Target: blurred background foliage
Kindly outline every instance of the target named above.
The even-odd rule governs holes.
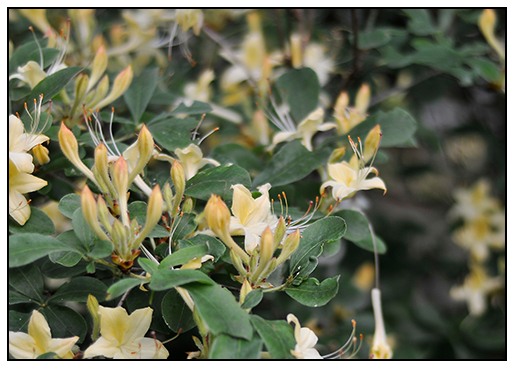
[[[387,148],[380,151],[375,164],[388,188],[386,195],[375,191],[358,193],[348,206],[360,206],[388,248],[379,258],[380,282],[386,330],[396,359],[506,359],[506,305],[504,283],[504,244],[484,242],[489,250],[487,257],[475,257],[471,245],[479,238],[477,225],[470,227],[478,232],[465,242],[455,234],[473,222],[466,210],[455,216],[449,215],[452,208],[467,201],[455,193],[459,189],[470,191],[483,179],[488,182],[472,206],[492,197],[497,204],[486,216],[500,214],[501,220],[489,230],[504,239],[504,206],[506,199],[506,108],[504,59],[478,25],[484,9],[383,9],[314,9],[204,10],[204,24],[212,33],[203,32],[186,40],[191,58],[185,57],[174,47],[172,60],[161,65],[166,45],[159,50],[163,55],[155,57],[147,53],[144,61],[136,54],[130,54],[136,78],[144,73],[146,79],[158,72],[159,82],[141,119],[132,120],[134,113],[121,98],[115,102],[117,120],[127,132],[172,102],[176,106],[185,101],[188,84],[198,79],[207,69],[215,71],[206,102],[230,109],[242,118],[243,124],[208,114],[202,128],[205,132],[219,126],[224,135],[211,135],[203,144],[204,152],[213,152],[214,158],[221,143],[236,142],[252,150],[252,154],[263,155],[263,148],[251,142],[253,135],[249,134],[258,96],[248,83],[239,84],[234,91],[224,90],[222,74],[231,64],[218,54],[222,46],[240,45],[252,26],[252,15],[258,13],[268,53],[279,51],[285,68],[291,68],[290,34],[298,31],[306,45],[313,43],[322,47],[311,66],[306,55],[303,64],[314,69],[321,85],[320,102],[329,117],[339,94],[346,90],[352,102],[363,83],[370,85],[371,94],[367,115],[402,108],[415,119],[417,126],[413,141],[400,148]],[[350,319],[356,319],[358,332],[364,333],[364,347],[357,356],[366,359],[374,327],[369,290],[374,286],[374,256],[343,238],[341,247],[328,244],[313,276],[320,280],[340,274],[339,293],[324,307],[310,308],[300,305],[284,294],[267,294],[255,312],[266,319],[283,319],[289,311],[318,334],[321,353],[333,352],[345,341],[351,329]],[[318,195],[317,172],[304,180],[291,185],[272,187],[271,195],[286,190],[290,206],[304,209],[307,202]],[[125,11],[121,9],[97,9],[94,13],[97,29],[112,39]],[[9,38],[15,46],[33,40],[28,30],[31,21],[15,11],[9,10]],[[195,350],[189,333],[175,339],[171,358],[184,359],[182,352]],[[506,33],[506,9],[495,9],[494,35],[502,46]],[[65,180],[40,193],[58,200],[73,189]],[[46,14],[50,24],[58,26],[67,16],[66,10],[53,9]],[[468,292],[450,294],[468,279],[478,267],[486,274],[469,283]],[[114,78],[126,61],[110,60],[108,72]],[[244,158],[251,174],[261,170],[253,155]],[[485,307],[475,311],[465,301],[468,297],[485,302]],[[493,288],[485,287],[487,275],[497,278]],[[321,132],[315,139],[315,146],[329,137]],[[84,58],[75,63],[83,66],[91,55],[83,51]],[[59,169],[58,160],[53,159],[48,170]],[[197,122],[203,112],[199,104],[199,114],[191,114]],[[223,43],[212,42],[214,33],[221,38]],[[15,103],[10,110],[22,111]],[[38,204],[38,197],[33,194],[33,204]],[[60,152],[57,146],[50,153]],[[176,349],[181,343],[185,350]]]

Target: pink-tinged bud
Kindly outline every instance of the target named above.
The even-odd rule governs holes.
[[[136,147],[138,151],[138,158],[136,163],[132,169],[129,178],[129,183],[132,183],[137,175],[141,172],[148,162],[152,156],[154,149],[154,141],[152,136],[150,132],[143,123],[143,126],[139,134],[138,139],[136,143]]]
[[[70,129],[62,122],[60,130],[58,136],[61,149],[64,154],[71,163],[85,175],[94,183],[98,186],[98,184],[91,170],[85,166],[85,165],[81,160],[78,153],[78,144],[76,139],[74,135]]]
[[[132,248],[134,249],[138,248],[145,238],[153,229],[157,224],[161,218],[163,210],[163,198],[160,189],[159,185],[156,185],[153,190],[149,197],[149,201],[147,207],[146,223],[139,233],[137,237],[132,244]]]
[[[91,228],[100,239],[105,240],[109,239],[106,235],[101,228],[98,220],[97,211],[97,205],[94,197],[87,184],[82,191],[81,196],[81,202],[82,210],[84,217]]]
[[[107,68],[108,62],[108,58],[107,53],[104,46],[102,44],[98,49],[92,63],[91,71],[91,75],[88,86],[87,90],[89,91],[97,82],[102,76]]]
[[[367,110],[369,105],[371,92],[370,93],[370,88],[368,84],[363,84],[359,90],[357,94],[355,103],[355,107],[358,111],[361,114],[365,114]]]
[[[277,265],[281,264],[289,258],[297,248],[299,244],[300,240],[300,233],[299,229],[296,229],[296,231],[288,236],[285,240],[283,244],[283,247],[281,253],[277,259]]]
[[[365,162],[367,162],[373,158],[378,149],[380,145],[382,134],[379,123],[369,132],[365,140],[364,157]]]
[[[96,104],[93,110],[104,107],[114,101],[122,95],[129,87],[131,83],[133,78],[133,73],[132,68],[130,65],[125,69],[119,73],[114,82],[111,91],[108,96],[106,96],[103,100]]]
[[[45,147],[40,144],[36,145],[33,149],[33,155],[37,162],[42,165],[47,163],[50,161],[49,152],[48,148]]]

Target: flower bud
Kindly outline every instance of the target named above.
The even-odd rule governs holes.
[[[338,124],[337,130],[338,134],[345,134],[351,129],[349,119],[349,115],[346,110],[349,104],[349,95],[345,92],[341,92],[336,101],[334,108],[334,117]]]
[[[100,226],[97,215],[97,205],[93,195],[88,186],[86,185],[82,191],[81,198],[81,204],[84,217],[91,228],[100,239],[105,240],[109,239],[103,231]]]
[[[299,34],[295,33],[293,34],[292,34],[290,38],[291,52],[291,58],[292,66],[295,68],[301,68],[303,64],[302,42],[301,36]]]
[[[91,72],[91,76],[88,83],[87,88],[88,92],[92,88],[101,77],[104,73],[107,68],[108,62],[108,58],[107,53],[104,46],[102,44],[98,49],[92,63]]]
[[[173,201],[172,203],[173,197],[173,193],[170,185],[167,181],[164,186],[162,191],[163,199],[165,203],[166,207],[164,210],[167,211],[171,211],[173,207]]]
[[[76,139],[74,135],[71,130],[67,128],[63,121],[60,129],[58,136],[60,146],[63,153],[72,164],[84,174],[94,183],[98,186],[98,183],[95,178],[92,172],[81,160],[78,153],[78,144]]]
[[[143,123],[143,125],[139,134],[138,139],[136,143],[136,147],[138,151],[138,158],[136,163],[132,169],[129,177],[129,183],[132,183],[134,179],[143,169],[145,167],[152,156],[154,149],[154,141],[152,136],[150,132]]]
[[[176,197],[177,198],[182,199],[182,196],[184,193],[186,182],[185,175],[183,167],[180,163],[179,161],[175,160],[174,161],[171,168],[171,177],[175,187]],[[174,205],[178,205],[177,203]]]
[[[212,194],[205,207],[205,216],[209,227],[218,237],[223,239],[229,232],[229,225],[231,216],[227,205],[223,202],[219,196]]]
[[[109,211],[105,202],[101,195],[100,197],[99,195],[97,202],[97,211],[98,217],[101,223],[107,231],[108,233],[112,233],[112,228],[110,223],[109,222]]]
[[[119,73],[114,82],[111,91],[108,96],[106,96],[103,100],[96,104],[93,110],[103,107],[111,103],[121,96],[129,87],[132,81],[133,77],[133,72],[130,65],[125,69]]]
[[[244,266],[242,262],[242,259],[232,250],[231,249],[230,254],[231,261],[233,265],[242,277],[243,276],[247,276],[248,273]]]
[[[377,151],[379,147],[382,134],[379,123],[369,132],[365,140],[364,157],[365,162],[368,162],[374,156]]]
[[[123,261],[127,261],[131,259],[131,251],[129,247],[129,244],[126,230],[123,224],[117,219],[115,219],[112,226],[112,231],[111,235],[112,237],[113,245],[115,252]]]
[[[246,278],[245,278],[242,284],[242,286],[240,290],[240,295],[239,300],[241,306],[244,302],[246,297],[252,290],[252,288],[250,284]]]
[[[329,164],[333,164],[338,162],[342,159],[344,155],[346,150],[345,147],[334,149],[328,161]]]
[[[274,253],[277,248],[278,248],[282,241],[284,237],[286,230],[286,226],[285,221],[283,216],[281,215],[277,224],[274,235]]]
[[[36,145],[33,149],[33,153],[34,157],[39,164],[45,164],[49,162],[50,161],[48,148],[45,147],[40,144]]]
[[[267,266],[273,255],[275,249],[274,246],[274,236],[269,226],[267,227],[261,236],[259,256],[259,263],[257,269],[252,273],[251,280],[252,282],[257,283],[261,279],[260,276]]]
[[[392,351],[390,347],[386,341],[386,335],[382,313],[381,302],[381,292],[378,288],[374,288],[371,293],[372,297],[372,302],[374,314],[375,324],[375,329],[373,341],[370,353],[373,359],[391,359],[392,355]]]
[[[86,94],[89,81],[89,78],[87,74],[81,74],[75,81],[75,96],[74,103],[72,109],[74,112],[78,105],[82,102],[85,97]]]
[[[100,184],[105,184],[101,187],[106,187],[109,191],[111,196],[114,197],[116,196],[116,191],[111,182],[108,172],[108,154],[106,146],[101,142],[95,149],[94,153],[94,157],[95,163],[94,172],[95,176]],[[105,188],[102,188],[103,193]]]
[[[288,236],[285,240],[283,244],[283,247],[281,253],[277,259],[277,265],[279,265],[288,259],[298,247],[300,240],[300,233],[299,229],[296,229],[296,231]]]
[[[494,9],[484,9],[479,18],[478,24],[480,29],[487,41],[495,37],[494,34],[494,30],[496,22],[496,15]]]
[[[368,108],[371,94],[369,85],[367,84],[363,84],[359,90],[357,94],[355,104],[355,108],[357,109],[360,114],[365,114]]]
[[[192,211],[193,207],[193,201],[191,197],[188,197],[184,202],[182,207],[182,211],[185,213],[188,213]]]
[[[108,75],[105,75],[100,81],[97,86],[95,90],[94,89],[95,93],[91,93],[87,95],[85,103],[89,106],[94,106],[106,96],[108,92],[109,88],[109,79]]]
[[[92,319],[93,324],[92,335],[92,340],[94,341],[99,337],[100,327],[100,319],[101,319],[99,311],[99,305],[98,301],[93,295],[89,294],[88,296],[87,303],[87,307]]]
[[[43,34],[45,34],[53,29],[52,28],[49,23],[46,16],[46,9],[19,9],[18,11],[24,16],[29,19],[30,23],[34,24]]]
[[[118,160],[115,163],[112,169],[112,178],[115,190],[117,194],[118,204],[120,208],[120,213],[124,225],[129,226],[129,221],[127,213],[127,195],[129,183],[128,180],[128,165],[123,156],[120,156]]]
[[[163,198],[160,190],[159,185],[156,185],[153,190],[149,197],[149,201],[147,207],[146,223],[132,244],[132,248],[135,249],[139,247],[141,243],[144,239],[154,228],[161,218],[163,209]]]

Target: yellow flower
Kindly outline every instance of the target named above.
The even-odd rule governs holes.
[[[34,359],[43,354],[53,352],[64,359],[73,359],[73,354],[71,350],[73,346],[79,338],[78,336],[67,338],[56,338],[52,339],[50,328],[44,316],[36,310],[34,310],[30,319],[28,326],[28,334],[23,332],[9,332],[9,351],[11,355],[17,359]]]
[[[39,190],[47,184],[47,182],[30,174],[19,171],[13,161],[9,158],[9,215],[13,217],[20,225],[24,225],[30,216],[30,208],[24,195],[23,194]]]
[[[208,164],[211,164],[215,166],[219,166],[221,164],[219,162],[213,159],[203,158],[203,154],[200,148],[196,145],[192,143],[187,147],[183,149],[175,149],[174,153],[178,157],[179,161],[183,168],[186,176],[186,180],[188,180],[194,176],[198,171],[199,169]]]
[[[342,92],[339,96],[334,107],[334,116],[338,125],[337,132],[340,135],[345,134],[351,130],[352,128],[365,120],[367,116],[367,111],[370,99],[370,89],[367,84],[363,84],[357,94],[354,108],[349,106],[349,97],[347,92]]]
[[[306,327],[301,327],[300,323],[297,317],[292,314],[288,314],[287,319],[288,323],[293,322],[295,326],[294,329],[294,335],[296,342],[295,350],[291,350],[291,354],[298,359],[324,359],[315,348],[314,348],[318,340],[318,338],[314,332],[310,329]]]
[[[470,189],[463,188],[459,188],[454,191],[453,196],[456,202],[449,212],[449,216],[451,219],[462,218],[466,221],[472,220],[478,217],[496,212],[500,209],[500,205],[499,201],[491,196],[491,183],[486,179],[482,178],[475,183]]]
[[[271,187],[269,183],[257,188],[261,194],[258,198],[254,199],[250,191],[244,186],[240,184],[232,185],[233,193],[233,201],[231,209],[233,215],[230,221],[229,231],[231,235],[245,235],[245,250],[250,254],[260,242],[260,238],[265,229],[269,226],[274,229],[278,221],[277,217],[272,214],[271,209],[271,205],[268,192]]]
[[[372,302],[374,314],[375,324],[375,330],[374,334],[373,343],[370,352],[372,359],[391,359],[393,354],[391,348],[387,343],[386,339],[386,335],[382,313],[381,302],[381,291],[375,287],[372,291]]]
[[[30,173],[34,170],[34,166],[32,162],[32,156],[27,152],[34,147],[50,139],[46,136],[41,134],[25,133],[23,122],[19,118],[14,115],[9,115],[9,158],[20,172]]]
[[[450,293],[451,298],[458,301],[465,301],[470,315],[475,316],[480,316],[486,311],[488,304],[488,296],[493,292],[503,286],[503,280],[499,277],[490,277],[482,265],[474,263],[471,267],[471,273],[466,277],[463,286],[455,286],[451,288]]]
[[[332,187],[332,195],[337,201],[352,197],[357,191],[364,190],[369,190],[375,188],[383,189],[386,193],[386,187],[382,179],[377,177],[378,173],[377,169],[371,166],[366,166],[367,162],[372,158],[372,163],[379,146],[379,138],[374,137],[380,134],[379,126],[376,126],[367,137],[365,150],[363,153],[363,148],[360,141],[359,150],[353,140],[349,137],[350,145],[354,152],[353,156],[349,162],[343,162],[332,164],[328,164],[327,168],[330,180],[323,183],[320,190],[322,194],[326,187]],[[370,173],[376,174],[376,177],[367,179]]]
[[[129,316],[123,307],[107,308],[100,306],[98,310],[100,314],[101,325],[100,330],[101,335],[84,353],[84,358],[89,358],[97,356],[103,356],[116,359],[163,359],[167,358],[169,353],[162,343],[156,339],[144,337],[150,326],[152,318],[152,310],[150,307],[136,310]]]
[[[322,108],[318,108],[318,109],[309,114],[296,128],[291,119],[286,118],[282,122],[278,122],[277,119],[272,119],[273,123],[282,130],[276,134],[273,139],[272,147],[283,141],[290,141],[294,139],[301,138],[301,142],[308,150],[312,151],[313,149],[311,141],[313,136],[319,131],[326,131],[336,127],[336,124],[332,123],[323,123],[324,113]]]

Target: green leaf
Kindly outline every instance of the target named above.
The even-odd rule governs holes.
[[[25,233],[9,236],[9,267],[11,268],[25,265],[30,263],[54,252],[67,251],[75,252],[81,254],[78,250],[72,246],[63,243],[52,237],[38,234]]]
[[[277,360],[290,359],[294,359],[293,355],[289,351],[294,350],[296,343],[294,336],[293,327],[284,320],[268,321],[256,315],[251,315],[250,317],[252,324],[259,335],[263,340],[267,350],[270,354],[272,359]]]
[[[239,339],[225,334],[221,334],[215,337],[209,351],[209,359],[234,360],[252,360],[259,359],[262,350],[263,342],[260,337],[255,332],[250,340]]]
[[[42,273],[47,277],[55,279],[68,278],[85,273],[88,262],[84,260],[82,260],[74,266],[70,267],[66,267],[60,264],[56,264],[50,260],[46,260],[43,264],[41,268]]]
[[[25,296],[29,298],[29,301],[43,303],[44,301],[43,294],[44,282],[43,277],[39,268],[33,264],[28,265],[16,268],[10,268],[8,278],[9,285]],[[9,299],[9,303],[11,303],[11,299]]]
[[[159,68],[154,68],[152,69],[146,69],[137,77],[133,79],[130,86],[124,94],[123,96],[127,106],[135,123],[139,123],[141,118],[147,107],[158,84],[158,76]]]
[[[105,300],[107,289],[106,285],[96,278],[84,276],[86,277],[79,277],[73,278],[68,282],[60,286],[54,294],[50,298],[48,301],[54,303],[63,303],[68,301],[83,302],[87,302],[88,296],[90,294],[96,297],[100,302]]]
[[[131,219],[135,218],[139,225],[143,226],[146,222],[147,204],[142,201],[133,201],[128,207],[129,214]],[[169,237],[169,231],[168,231],[160,225],[158,223],[149,234],[147,237],[154,238]]]
[[[129,290],[135,287],[140,285],[143,281],[137,278],[125,278],[118,281],[112,285],[107,289],[107,293],[106,300],[112,300],[120,296]]]
[[[402,9],[410,18],[407,28],[413,34],[421,36],[434,34],[437,30],[433,23],[431,15],[428,9]]]
[[[256,177],[253,182],[253,188],[269,182],[272,186],[280,186],[298,181],[305,177],[317,168],[327,163],[327,161],[331,153],[330,147],[325,147],[318,151],[312,152],[308,150],[301,144],[300,140],[295,140],[285,144],[273,157],[261,174]]]
[[[8,302],[9,306],[11,305],[20,304],[33,303],[34,301],[33,299],[26,296],[20,293],[10,290],[9,289],[8,298]]]
[[[9,310],[9,331],[19,332],[23,332],[27,333],[28,329],[28,324],[32,315],[32,311],[31,313],[24,313],[13,310]]]
[[[107,240],[98,240],[92,247],[90,253],[89,251],[88,255],[90,258],[101,259],[108,257],[112,254],[113,250],[113,245],[111,241]]]
[[[227,143],[215,147],[211,153],[211,157],[217,161],[222,164],[235,164],[250,171],[261,171],[262,167],[262,164],[258,157],[251,151],[244,147],[236,143]]]
[[[73,66],[60,70],[49,76],[44,79],[35,86],[26,101],[32,101],[36,98],[39,102],[39,96],[43,93],[43,104],[47,102],[60,92],[75,76],[83,70],[83,68],[78,66]]]
[[[301,69],[294,69],[281,75],[278,79],[276,85],[277,90],[282,91],[281,95],[286,96],[286,100],[290,108],[291,115],[297,124],[301,122],[306,116],[317,108],[318,104],[320,86],[317,75],[311,68],[303,68]]]
[[[9,217],[8,224],[9,228],[9,232],[16,234],[25,233],[36,233],[44,235],[53,235],[55,232],[55,228],[54,224],[51,219],[46,213],[39,209],[35,207],[31,207],[31,216],[23,226],[19,225],[12,217]]]
[[[176,218],[173,226],[174,230],[172,237],[172,240],[175,242],[184,238],[188,236],[197,228],[197,224],[195,220],[197,214],[191,213],[183,213],[180,217]]]
[[[414,146],[414,140],[413,136],[417,129],[416,122],[410,114],[400,108],[396,108],[393,110],[386,113],[380,111],[370,117],[363,122],[354,127],[348,134],[354,138],[359,137],[363,139],[366,137],[369,131],[379,124],[381,128],[382,135],[380,147]],[[347,136],[341,137],[342,136],[326,140],[326,142],[337,140],[335,139],[347,140]]]
[[[190,106],[186,106],[182,101],[180,104],[177,108],[170,113],[171,115],[188,114],[186,115],[198,114],[202,114],[207,113],[212,111],[211,107],[208,103],[195,100]]]
[[[207,275],[200,271],[196,270],[180,270],[158,269],[156,273],[152,275],[151,281],[149,287],[153,290],[164,290],[190,283],[197,282],[203,284],[214,284],[213,280],[210,279]]]
[[[56,353],[52,352],[48,352],[38,356],[36,359],[39,360],[55,360],[62,359]]]
[[[212,193],[220,196],[224,199],[229,200],[232,198],[232,193],[231,186],[234,184],[242,184],[247,187],[250,187],[250,177],[248,172],[244,169],[236,165],[225,164],[220,166],[203,170],[187,181],[186,186],[185,195],[204,200],[208,200],[211,196]]]
[[[253,289],[251,292],[246,295],[243,304],[240,306],[244,309],[251,309],[258,305],[261,301],[263,297],[263,290],[261,289]]]
[[[219,258],[224,254],[226,250],[226,246],[220,241],[216,238],[208,235],[202,234],[198,234],[191,238],[179,240],[179,250],[190,248],[188,247],[207,246],[208,250],[206,254],[212,255],[214,258],[214,262],[218,261]]]
[[[157,264],[153,261],[152,260],[140,257],[138,260],[139,265],[148,273],[150,274],[154,274],[157,270],[160,265]]]
[[[95,239],[95,234],[87,222],[83,215],[82,208],[80,208],[75,210],[72,217],[72,221],[73,229],[76,235],[86,249],[89,250]]]
[[[164,258],[160,264],[158,269],[170,269],[170,267],[184,264],[193,259],[194,258],[200,258],[208,253],[208,248],[205,244],[203,245],[191,246],[191,247],[180,249]]]
[[[377,29],[370,32],[358,33],[358,48],[361,50],[369,50],[387,44],[390,40],[390,36],[386,32],[382,30]]]
[[[51,330],[52,338],[67,338],[75,336],[79,337],[77,344],[81,344],[87,334],[87,326],[86,322],[82,316],[69,307],[58,305],[49,305],[49,306],[41,310],[41,312],[46,318]]]
[[[466,63],[472,68],[473,68],[476,73],[489,82],[498,82],[501,77],[500,69],[499,65],[488,59],[484,58],[474,57],[476,58],[470,58],[466,59]]]
[[[191,142],[191,135],[190,131],[197,127],[198,121],[192,118],[187,118],[183,119],[179,118],[168,118],[148,125],[147,127],[152,134],[154,138],[161,147],[169,151],[173,152],[175,149],[187,147]]]
[[[299,286],[288,286],[284,291],[292,298],[305,306],[314,307],[319,307],[327,304],[338,292],[338,281],[341,276],[334,276],[336,277],[326,279],[320,283],[316,278],[310,278],[304,281]]]
[[[292,255],[290,259],[290,275],[297,275],[297,277],[302,279],[308,276],[316,267],[318,263],[317,257],[322,253],[322,248],[325,244],[339,239],[344,236],[346,229],[346,224],[344,220],[336,216],[332,216],[318,220],[305,229],[303,233],[297,249]]]
[[[347,231],[343,237],[352,242],[359,247],[371,252],[374,252],[374,248],[368,220],[362,213],[354,210],[347,209],[336,212],[332,215],[338,216],[345,220],[347,227]],[[380,255],[386,253],[386,246],[382,240],[376,234],[376,243],[377,251]]]
[[[57,236],[57,240],[63,243],[74,247],[77,252],[71,251],[66,251],[53,253],[49,255],[49,259],[54,263],[58,263],[62,265],[67,267],[71,267],[77,264],[81,260],[83,255],[86,251],[81,240],[77,236],[73,230],[69,230],[64,232]]]
[[[209,284],[191,283],[183,286],[190,294],[195,304],[198,314],[205,322],[214,335],[225,334],[238,338],[249,340],[253,337],[253,331],[248,314],[242,310],[232,294],[227,290],[216,284]]]
[[[162,317],[170,329],[176,333],[180,331],[183,333],[190,330],[196,326],[192,312],[178,292],[174,289],[168,292],[164,297],[161,304]]]

